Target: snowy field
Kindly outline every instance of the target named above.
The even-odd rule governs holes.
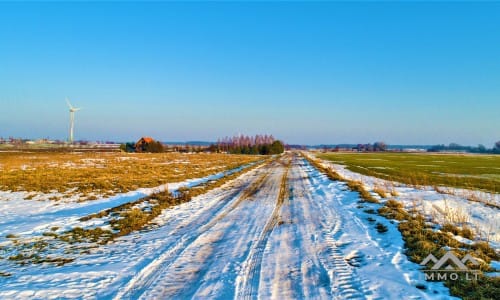
[[[500,210],[497,208],[500,204],[500,194],[493,194],[479,191],[475,191],[453,188],[441,188],[446,193],[437,191],[431,186],[426,186],[418,188],[373,177],[364,175],[350,171],[344,166],[324,161],[323,166],[332,167],[339,175],[349,180],[354,180],[362,182],[367,189],[372,191],[378,187],[388,187],[395,190],[397,195],[391,197],[403,203],[407,209],[416,208],[425,215],[434,220],[436,224],[454,223],[459,221],[463,221],[473,228],[476,234],[476,238],[489,241],[495,249],[500,250]],[[483,203],[468,200],[468,195],[477,194],[476,198],[483,199],[487,199],[497,207],[487,205]]]
[[[60,266],[48,263],[28,265],[22,265],[8,259],[0,251],[0,287],[0,299],[51,299],[62,298],[107,299],[183,299],[187,298],[246,299],[450,299],[449,292],[440,282],[425,282],[419,266],[409,261],[404,254],[403,241],[396,225],[378,215],[370,215],[358,208],[359,194],[348,190],[344,183],[331,181],[302,158],[294,155],[285,155],[277,161],[258,167],[215,189],[194,198],[189,202],[167,209],[154,220],[155,227],[118,238],[110,243],[87,249],[73,261]],[[51,227],[70,228],[78,225],[79,218],[153,193],[156,189],[143,189],[105,199],[88,202],[73,202],[56,205],[56,202],[24,200],[21,193],[0,192],[2,207],[0,214],[0,246],[14,243],[12,238],[6,238],[6,233],[14,233],[24,239],[39,235]],[[433,207],[443,211],[442,205],[459,208],[470,214],[470,221],[477,225],[477,230],[498,243],[498,211],[478,203],[470,203],[448,195],[446,200],[428,190],[419,190],[397,185],[398,199],[410,206],[414,197],[423,197],[422,208],[430,212]],[[388,227],[388,232],[379,233],[369,220],[370,216]],[[167,186],[171,189],[209,179],[209,177]],[[345,178],[359,176],[338,166],[334,166]],[[374,188],[377,178],[362,178],[365,185]]]

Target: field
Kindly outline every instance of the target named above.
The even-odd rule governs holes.
[[[464,188],[473,190],[477,189],[500,194],[500,155],[430,154],[394,153],[327,153],[318,155],[318,157],[346,166],[351,171],[367,175],[414,185],[440,186]]]
[[[317,159],[309,152],[290,152],[276,156],[246,156],[214,154],[32,153],[1,153],[2,187],[0,191],[0,299],[40,299],[63,298],[104,299],[247,299],[251,298],[274,299],[456,299],[451,297],[492,299],[498,294],[500,263],[499,196],[494,193],[490,202],[472,201],[461,195],[442,193],[434,188],[403,184],[353,172],[329,161]],[[468,253],[481,262],[469,271],[481,272],[478,281],[452,280],[429,281],[424,278],[421,263],[429,253],[442,258],[450,248],[461,260]]]
[[[123,193],[141,188],[149,188],[172,182],[178,182],[193,178],[199,178],[233,168],[260,159],[255,156],[212,154],[183,154],[177,153],[143,154],[85,152],[64,153],[51,152],[0,152],[0,190],[23,191],[32,192],[26,196],[33,199],[40,193],[51,194],[51,200],[58,200],[76,195],[80,201],[112,196],[118,193]]]

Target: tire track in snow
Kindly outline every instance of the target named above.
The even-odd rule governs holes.
[[[311,200],[312,207],[322,216],[319,230],[320,234],[318,246],[319,260],[327,272],[330,279],[331,296],[335,298],[360,299],[366,298],[363,292],[363,285],[356,275],[355,270],[352,266],[348,264],[341,250],[338,246],[337,239],[343,234],[342,230],[346,223],[342,214],[334,209],[327,203],[333,201],[326,198],[323,189],[325,185],[317,177],[317,172],[310,164],[303,160],[303,164],[300,165],[301,170],[310,176],[310,185],[309,190],[313,190],[321,196],[326,203],[320,203]],[[320,177],[324,177],[321,173]]]
[[[238,275],[235,293],[235,299],[248,299],[257,298],[260,278],[260,273],[263,255],[268,239],[273,229],[278,223],[279,217],[279,213],[287,195],[287,179],[290,166],[290,161],[288,161],[284,172],[281,181],[279,194],[274,207],[273,211],[253,248],[251,249],[247,258],[243,265],[242,272]]]
[[[318,234],[320,227],[319,221],[324,217],[318,209],[312,204],[315,200],[312,196],[310,188],[307,184],[307,175],[303,173],[300,162],[295,160],[295,167],[292,179],[294,180],[294,191],[296,191],[296,197],[294,197],[292,206],[294,218],[300,224],[298,231],[301,242],[301,249],[304,259],[307,264],[303,264],[301,270],[303,287],[302,292],[305,298],[332,298],[331,288],[331,280],[330,275],[322,262],[321,253],[318,248],[323,242]]]
[[[142,299],[157,298],[156,294],[151,297],[150,292],[154,290],[157,286],[162,285],[160,281],[174,275],[183,268],[178,269],[176,264],[182,257],[189,256],[193,250],[189,248],[199,239],[211,230],[231,213],[237,209],[243,201],[248,199],[255,191],[260,189],[264,184],[269,174],[269,172],[263,174],[240,194],[234,202],[226,209],[218,214],[210,221],[198,229],[195,234],[191,234],[180,244],[178,251],[163,261],[161,268],[156,271],[153,277],[148,282],[146,286],[141,289],[139,294],[132,296],[132,299],[140,298]],[[199,256],[192,257],[195,259],[200,259],[203,255],[203,260],[208,262],[213,254],[213,250],[209,253],[198,253]],[[208,243],[210,244],[216,244],[221,241],[223,234]],[[200,278],[205,274],[207,270],[195,271]],[[197,290],[190,287],[191,292],[186,292],[189,294]],[[167,282],[166,286],[172,286],[172,282]]]
[[[145,266],[134,276],[130,279],[125,287],[118,292],[114,299],[136,299],[140,297],[148,287],[152,285],[171,264],[183,253],[185,249],[203,233],[215,225],[220,220],[236,208],[242,201],[246,199],[262,186],[270,171],[269,168],[270,162],[258,170],[265,173],[256,179],[254,178],[238,187],[226,197],[223,199],[229,199],[227,204],[214,211],[214,217],[206,223],[197,224],[198,228],[185,227],[179,235],[182,236],[173,244],[169,244],[164,248],[159,256]]]
[[[144,294],[142,298],[162,298],[175,299],[198,298],[217,298],[224,299],[234,297],[235,282],[238,274],[251,249],[260,235],[274,209],[276,196],[279,192],[282,169],[277,162],[271,165],[272,170],[267,177],[262,177],[256,181],[252,188],[245,190],[242,197],[245,201],[230,213],[222,218],[211,228],[204,232],[186,248],[182,254],[176,257],[172,265],[165,269],[160,279]]]

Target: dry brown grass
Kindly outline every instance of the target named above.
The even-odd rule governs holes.
[[[153,221],[165,209],[191,200],[191,198],[223,185],[231,180],[264,164],[271,162],[270,156],[268,159],[223,177],[192,188],[182,188],[174,195],[167,190],[144,197],[133,202],[129,202],[100,212],[82,217],[79,221],[87,221],[94,218],[101,218],[111,216],[103,227],[88,228],[76,227],[61,233],[56,233],[59,227],[51,227],[49,231],[43,232],[41,236],[33,238],[20,238],[13,234],[6,235],[12,243],[0,248],[9,260],[21,265],[48,263],[58,265],[63,265],[72,261],[81,254],[88,254],[90,249],[109,242],[120,236],[126,235],[144,229],[149,225],[154,225]],[[150,209],[138,208],[137,205],[146,202]],[[54,252],[62,253],[63,248],[65,256],[61,257],[53,256]],[[107,224],[112,225],[110,230]],[[11,276],[1,274],[0,276]]]
[[[488,263],[492,260],[499,260],[499,255],[487,242],[477,241],[471,245],[464,244],[458,241],[446,232],[458,233],[472,237],[472,233],[468,231],[470,229],[460,229],[450,224],[446,224],[442,227],[442,231],[436,231],[426,223],[425,218],[419,214],[411,214],[405,211],[400,204],[395,201],[389,200],[379,211],[380,214],[389,219],[395,219],[400,220],[398,227],[405,242],[406,254],[410,260],[416,263],[420,263],[430,253],[437,257],[441,257],[446,253],[447,249],[451,248],[454,254],[461,259],[465,254],[470,254],[479,259],[480,263],[478,267],[475,266],[471,269],[483,271],[492,271]],[[450,288],[451,295],[466,299],[496,299],[495,297],[498,293],[499,279],[495,277],[487,277],[483,273],[479,273],[477,280],[466,280],[461,277],[457,280],[447,280],[443,283]]]
[[[171,153],[147,154],[110,153],[35,153],[17,152],[15,153],[0,153],[0,190],[6,190],[49,193],[54,192],[63,193],[69,195],[80,194],[82,200],[91,200],[101,196],[107,196],[144,187],[152,187],[171,182],[177,182],[192,178],[202,177],[233,168],[262,158],[258,156],[242,155],[210,154],[205,153],[193,154]],[[27,197],[33,198],[34,193]]]
[[[381,186],[375,186],[373,190],[376,193],[382,198],[387,198],[388,193],[387,190],[386,190]]]

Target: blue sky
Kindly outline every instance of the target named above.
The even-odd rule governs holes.
[[[269,133],[290,143],[350,143],[382,141],[392,144],[428,144],[456,142],[473,145],[481,143],[490,148],[500,135],[500,3],[364,2],[338,2],[181,3],[159,2],[21,3],[0,3],[0,136],[67,139],[69,114],[64,100],[67,95],[75,106],[84,108],[76,114],[75,139],[127,141],[146,135],[169,141],[214,140],[225,135]]]

